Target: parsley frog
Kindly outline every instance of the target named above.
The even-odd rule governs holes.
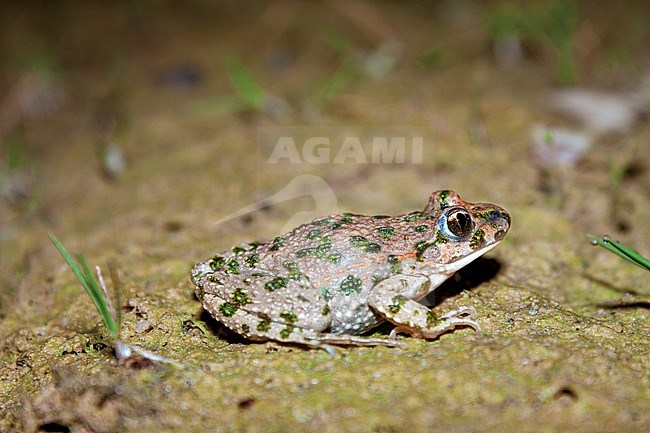
[[[395,337],[397,333],[407,333],[414,337],[432,339],[459,326],[467,326],[479,330],[475,309],[464,307],[439,315],[417,302],[432,291],[458,270],[493,248],[503,239],[510,227],[510,216],[504,209],[492,204],[464,202],[455,192],[443,190],[434,192],[424,210],[396,216],[330,215],[301,226],[267,243],[251,243],[201,261],[191,270],[191,278],[196,286],[196,294],[211,315],[232,330],[252,340],[269,340],[313,346],[342,345],[401,345]],[[397,325],[389,338],[360,336],[385,320]]]

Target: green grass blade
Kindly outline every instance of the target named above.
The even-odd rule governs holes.
[[[83,256],[77,252],[77,258],[81,266],[81,269],[79,266],[55,236],[50,232],[48,234],[50,239],[59,252],[63,257],[88,294],[91,298],[103,320],[113,340],[117,338],[118,329],[116,324],[111,315],[103,295]]]
[[[222,63],[226,73],[236,90],[241,100],[248,109],[255,109],[259,108],[263,105],[265,97],[265,93],[263,89],[255,80],[246,67],[243,61],[238,57],[234,55],[229,55],[224,58]]]
[[[613,240],[607,236],[604,236],[600,239],[590,235],[589,237],[594,245],[598,245],[626,260],[650,272],[650,260],[640,254],[632,249],[621,243]]]
[[[83,256],[79,253],[77,253],[77,257],[78,261],[81,265],[87,281],[89,282],[91,291],[87,290],[91,296],[111,335],[114,340],[117,336],[117,331],[118,329],[112,316],[106,299]]]
[[[54,245],[63,257],[74,273],[80,281],[85,288],[88,284],[83,273],[82,273],[77,264],[72,258],[67,251],[54,235],[50,232],[48,232],[50,239]]]

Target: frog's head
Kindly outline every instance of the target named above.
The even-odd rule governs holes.
[[[448,275],[452,274],[469,263],[496,246],[505,236],[510,227],[510,215],[502,208],[493,204],[481,203],[466,203],[455,192],[447,190],[440,190],[432,194],[424,212],[436,218],[436,226],[434,238],[426,244],[435,248],[427,248],[420,254],[423,260],[435,264],[436,271]]]

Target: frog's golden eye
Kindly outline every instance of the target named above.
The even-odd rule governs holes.
[[[472,231],[473,225],[471,216],[465,209],[458,207],[451,208],[444,214],[440,221],[440,227],[443,233],[450,238],[458,240],[467,237]]]

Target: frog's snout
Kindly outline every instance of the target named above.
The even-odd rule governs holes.
[[[494,241],[500,241],[504,238],[510,227],[511,222],[510,215],[504,210],[500,208],[493,208],[487,215],[486,221],[490,226],[494,228]]]
[[[203,276],[207,273],[213,272],[209,265],[205,262],[200,262],[191,269],[190,275],[192,282],[196,285]]]

